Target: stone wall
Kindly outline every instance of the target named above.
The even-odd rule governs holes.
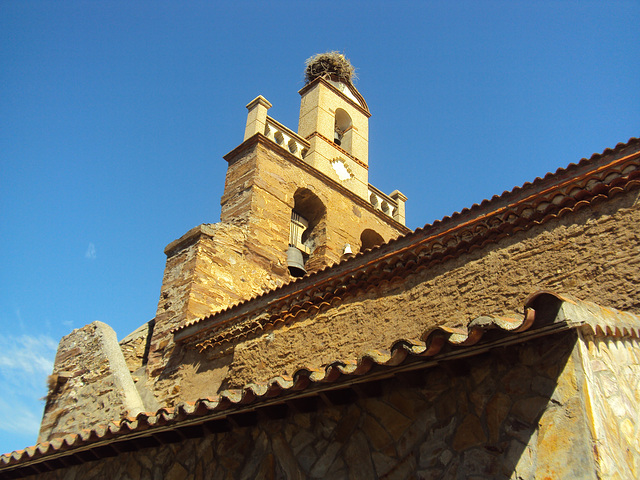
[[[323,230],[322,241],[312,253],[306,267],[311,272],[340,261],[346,243],[358,252],[362,231],[369,229],[378,233],[384,241],[397,237],[404,228],[382,213],[376,212],[362,200],[332,184],[328,179],[294,157],[288,157],[282,149],[258,135],[227,156],[229,164],[222,203],[221,224],[201,225],[167,247],[167,260],[147,369],[147,383],[154,389],[160,403],[178,397],[173,369],[180,368],[190,371],[188,366],[182,366],[174,347],[171,330],[192,320],[206,316],[275,288],[292,279],[287,268],[287,252],[292,210],[296,204],[296,193],[303,189],[315,195],[326,208],[326,214],[316,228]]]
[[[145,400],[146,409],[153,410],[180,400],[183,389],[196,396],[217,391],[227,370],[228,360],[190,370],[192,364],[180,365],[174,351],[172,329],[198,318],[202,318],[276,288],[291,280],[287,267],[287,251],[292,210],[296,204],[295,194],[302,188],[315,193],[327,208],[325,216],[317,227],[323,230],[323,242],[312,254],[306,269],[313,271],[340,260],[344,245],[349,242],[357,252],[362,230],[373,229],[387,242],[407,229],[369,206],[361,199],[354,200],[351,194],[263,137],[259,135],[244,144],[231,157],[222,204],[222,222],[214,225],[200,225],[166,247],[167,261],[153,329],[147,323],[124,340],[121,346],[125,356],[128,383],[135,382],[137,396]],[[102,340],[89,338],[89,333],[98,327],[86,327],[62,342],[53,375],[67,375],[69,369],[74,379],[64,388],[56,390],[49,400],[49,409],[45,414],[41,438],[43,440],[81,428],[89,428],[118,419],[131,411],[124,406],[128,400],[118,398],[123,390],[109,379],[100,348],[88,345]],[[92,399],[97,390],[107,405],[96,409],[92,402],[78,401],[77,395]],[[214,383],[204,385],[198,375],[211,376]],[[76,342],[87,346],[82,351],[67,346]],[[182,372],[181,382],[176,382],[176,369]]]
[[[132,374],[144,367],[147,360],[150,336],[153,330],[154,320],[143,324],[119,342],[125,361],[130,372]]]
[[[184,356],[181,360],[185,372],[194,372],[189,361],[196,361],[202,371],[207,371],[207,362],[211,360],[211,368],[219,368],[221,356],[228,355],[228,379],[221,388],[241,387],[250,382],[264,382],[278,375],[292,374],[299,368],[321,368],[336,359],[351,361],[371,350],[388,348],[400,338],[417,339],[427,330],[438,325],[462,326],[481,314],[504,315],[521,311],[526,296],[533,292],[546,289],[634,313],[640,313],[640,209],[638,190],[594,206],[516,234],[495,244],[416,273],[347,298],[342,303],[319,312],[315,309],[297,316],[295,321],[285,326],[239,338],[234,345],[225,344],[203,355]],[[173,379],[180,384],[181,372],[177,372]]]
[[[213,225],[201,225],[167,247],[167,260],[151,343],[147,370],[150,378],[157,376],[166,366],[168,359],[167,354],[173,349],[173,340],[170,330],[189,321],[204,317],[281,285],[290,278],[286,266],[281,263],[268,264],[256,262],[246,241],[246,230],[236,225],[221,223]]]
[[[298,190],[305,189],[317,196],[326,209],[326,243],[322,252],[323,260],[317,264],[317,268],[335,263],[342,258],[344,247],[348,242],[356,253],[361,245],[360,236],[365,229],[371,229],[378,233],[385,242],[409,231],[390,217],[376,210],[366,201],[356,196],[338,182],[331,180],[263,137],[258,135],[236,149],[225,157],[229,162],[224,194],[221,201],[222,207],[221,218],[223,222],[248,222],[251,218],[255,223],[252,228],[262,230],[248,232],[248,241],[253,242],[256,249],[272,250],[266,257],[283,258],[288,242],[291,211],[295,204],[294,196]]]
[[[289,402],[284,418],[276,421],[259,412],[256,424],[177,443],[150,448],[39,475],[39,480],[116,478],[125,479],[225,479],[322,478],[347,479],[375,478],[394,479],[528,479],[539,478],[570,479],[596,479],[595,463],[584,401],[584,379],[575,347],[576,332],[566,332],[520,345],[497,349],[463,360],[454,361],[346,390],[330,391],[304,401],[312,412],[304,413],[295,401]]]
[[[637,190],[596,206],[517,234],[475,252],[359,294],[328,310],[310,312],[288,325],[256,334],[201,352],[183,347],[173,348],[173,339],[167,327],[178,323],[166,323],[163,337],[155,332],[156,371],[150,367],[151,376],[136,376],[138,389],[150,410],[214,395],[222,389],[241,387],[252,382],[265,382],[278,375],[291,375],[299,368],[320,368],[337,359],[351,362],[369,350],[389,348],[399,338],[417,339],[428,329],[438,325],[461,326],[482,313],[502,315],[520,310],[527,294],[543,288],[640,314],[640,257],[638,253],[640,214]],[[173,270],[169,259],[163,288],[173,288],[188,295],[207,297],[206,293],[198,293],[193,279],[200,275],[202,286],[210,285],[205,277],[215,268],[221,268],[220,279],[224,279],[224,271],[234,260],[241,266],[245,255],[226,245],[216,255],[216,236],[199,234],[200,241],[188,247],[193,253],[180,251]],[[80,425],[85,428],[119,417],[115,410],[118,401],[108,402],[112,410],[87,409],[67,418],[68,426],[52,420],[57,415],[45,414],[42,438],[46,438],[46,432],[61,434]],[[82,372],[99,371],[100,357],[73,360]],[[179,320],[176,311],[188,312],[189,300],[166,309]],[[108,383],[100,387],[105,394],[118,396]],[[129,367],[133,373],[141,360],[133,355]],[[73,390],[62,390],[56,398],[70,394]],[[55,373],[63,372],[65,368],[56,364]],[[153,343],[150,360],[154,361]]]
[[[114,331],[107,325],[101,322],[95,322],[75,331],[61,339],[54,363],[54,372],[49,381],[50,387],[39,436],[39,442],[71,433],[77,433],[79,424],[88,429],[112,421],[118,421],[123,417],[136,415],[145,409],[131,377]]]
[[[595,446],[599,478],[608,479],[638,478],[640,474],[640,423],[638,413],[640,409],[640,341],[636,338],[609,337],[605,338],[597,337],[586,333],[584,343],[580,341],[583,367],[586,373],[587,385],[594,435],[598,440]]]

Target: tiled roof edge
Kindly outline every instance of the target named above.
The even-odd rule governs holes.
[[[585,192],[590,181],[599,176],[605,179],[620,159],[615,159],[597,168],[596,162],[607,156],[617,154],[634,145],[638,149],[626,157],[635,160],[635,169],[639,169],[638,160],[640,153],[640,139],[633,137],[626,144],[620,143],[613,149],[607,149],[601,154],[593,154],[590,158],[557,170],[511,191],[482,202],[462,211],[395,239],[369,250],[356,254],[351,258],[289,283],[231,306],[210,316],[195,320],[174,329],[173,334],[183,332],[200,323],[223,319],[225,324],[249,313],[251,302],[262,307],[269,304],[270,309],[292,303],[293,299],[302,296],[305,300],[314,296],[314,292],[318,292],[317,286],[322,286],[321,290],[328,291],[326,284],[336,277],[343,278],[345,271],[349,272],[349,264],[356,264],[353,271],[369,267],[373,262],[388,262],[390,256],[405,253],[412,248],[422,250],[432,239],[440,238],[440,246],[450,247],[452,243],[458,243],[466,232],[471,232],[470,239],[477,238],[478,229],[503,231],[495,241],[503,237],[587,206],[592,201],[584,198],[570,206],[557,197],[557,191],[560,187],[556,177],[581,169],[584,176],[591,171],[595,177],[569,177],[564,181],[567,193],[576,186]],[[516,205],[507,205],[501,208],[490,208],[495,204],[502,203],[516,195],[520,195],[540,186],[542,182],[551,183],[550,187],[541,192],[534,192],[524,199],[529,203],[519,200]],[[601,192],[597,199],[614,196],[624,189],[637,188],[635,184],[617,184],[603,197]],[[536,218],[524,217],[522,213],[527,214],[527,207],[532,207],[537,210],[540,206],[544,206],[548,214],[541,218],[538,211],[534,211]],[[518,225],[509,225],[509,216],[516,216]],[[482,220],[492,220],[495,225],[482,225]],[[508,228],[500,228],[500,224],[513,227],[510,232]],[[479,209],[483,209],[488,213],[480,216]],[[379,255],[379,257],[367,262],[372,255]],[[570,183],[578,180],[583,180],[579,185]],[[545,202],[555,203],[549,209]],[[452,230],[457,230],[457,239]],[[638,180],[635,175],[630,181]],[[482,242],[480,248],[489,242]],[[558,207],[554,213],[554,205]],[[274,299],[269,303],[269,297]],[[465,250],[458,248],[458,252]],[[451,231],[451,235],[445,235]]]
[[[522,315],[509,317],[481,316],[474,318],[463,328],[436,327],[426,330],[419,340],[398,339],[386,350],[370,350],[354,360],[336,360],[322,369],[303,368],[295,372],[293,376],[277,376],[264,383],[251,383],[238,390],[225,390],[216,397],[183,403],[171,408],[162,408],[154,413],[142,413],[134,417],[50,441],[0,456],[0,476],[24,464],[32,464],[64,455],[69,455],[133,438],[139,439],[142,435],[167,434],[173,428],[195,428],[196,424],[229,416],[248,408],[253,409],[275,401],[281,402],[301,394],[337,387],[349,381],[370,381],[384,378],[404,367],[425,367],[433,364],[433,360],[453,359],[458,354],[468,355],[483,352],[488,348],[513,344],[572,328],[588,327],[603,334],[622,335],[640,339],[640,317],[587,302],[578,301],[551,292],[540,291],[527,298]],[[482,338],[490,331],[498,332],[498,336],[482,343]]]
[[[586,168],[592,167],[596,162],[604,157],[614,155],[627,148],[631,147],[635,144],[640,150],[640,139],[636,137],[632,137],[625,143],[620,142],[613,148],[607,148],[601,153],[594,153],[588,158],[584,157],[577,163],[571,163],[564,168],[560,167],[554,172],[548,172],[542,177],[537,177],[531,182],[526,182],[520,186],[515,186],[511,191],[505,191],[499,195],[495,195],[490,199],[484,199],[478,204],[477,202],[470,207],[464,208],[459,212],[455,212],[449,216],[445,216],[440,220],[435,221],[434,224],[428,224],[421,228],[425,229],[440,222],[449,220],[489,205],[499,200],[504,200],[525,190],[537,187],[546,182],[553,181],[559,177]]]
[[[622,165],[622,171],[606,170],[603,175],[610,180],[605,184],[590,176],[581,179],[580,183],[570,183],[561,190],[551,190],[546,196],[538,197],[536,204],[525,203],[511,209],[504,209],[487,216],[474,219],[471,223],[435,233],[413,242],[406,246],[340,275],[336,275],[300,292],[295,296],[291,294],[267,305],[261,304],[260,315],[253,315],[251,310],[240,316],[231,317],[193,334],[187,341],[201,349],[214,346],[282,324],[290,324],[311,314],[337,305],[347,298],[385,287],[388,283],[404,280],[407,276],[498,242],[507,237],[557,218],[563,217],[628,191],[640,188],[640,158],[630,167],[626,163]],[[627,168],[633,169],[626,173]]]

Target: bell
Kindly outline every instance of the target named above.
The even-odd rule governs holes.
[[[287,253],[287,263],[290,274],[295,277],[302,277],[307,273],[304,267],[304,261],[302,252],[296,247],[289,246]]]

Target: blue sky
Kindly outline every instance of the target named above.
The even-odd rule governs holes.
[[[407,196],[407,226],[416,228],[640,134],[640,2],[485,1],[400,2],[143,2],[4,1],[0,3],[0,298],[0,451],[6,452],[35,443],[49,373],[60,337],[96,319],[110,324],[121,338],[155,315],[164,265],[163,247],[196,225],[218,222],[226,164],[222,157],[242,141],[247,103],[260,93],[274,105],[269,115],[296,130],[305,58],[330,49],[344,52],[358,70],[357,86],[370,106],[370,182],[387,193],[397,188]]]

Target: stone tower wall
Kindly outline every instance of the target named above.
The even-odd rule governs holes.
[[[352,172],[353,177],[349,182],[349,189],[362,198],[367,198],[368,176],[368,119],[370,115],[366,109],[357,107],[355,102],[340,93],[336,87],[323,79],[318,79],[301,89],[302,94],[298,133],[311,143],[309,154],[305,157],[305,161],[318,170],[337,180],[336,175],[331,165],[332,161],[337,158],[341,158]],[[350,134],[351,146],[348,152],[334,144],[334,124],[337,109],[343,109],[351,118],[353,126]]]
[[[326,208],[326,214],[316,229],[323,231],[323,242],[315,248],[305,266],[308,272],[316,271],[340,261],[347,243],[356,253],[361,245],[361,233],[367,229],[375,231],[386,242],[408,230],[389,217],[374,210],[371,206],[260,135],[256,135],[227,156],[229,163],[222,203],[221,223],[213,225],[200,225],[166,248],[167,260],[147,366],[147,381],[153,383],[164,370],[163,379],[173,378],[173,370],[179,362],[171,359],[174,346],[171,330],[193,320],[214,314],[242,301],[250,299],[292,280],[287,268],[287,252],[291,219],[296,193],[303,189],[315,194]],[[164,386],[167,382],[163,381],[153,387],[161,399],[178,396],[172,387]]]

